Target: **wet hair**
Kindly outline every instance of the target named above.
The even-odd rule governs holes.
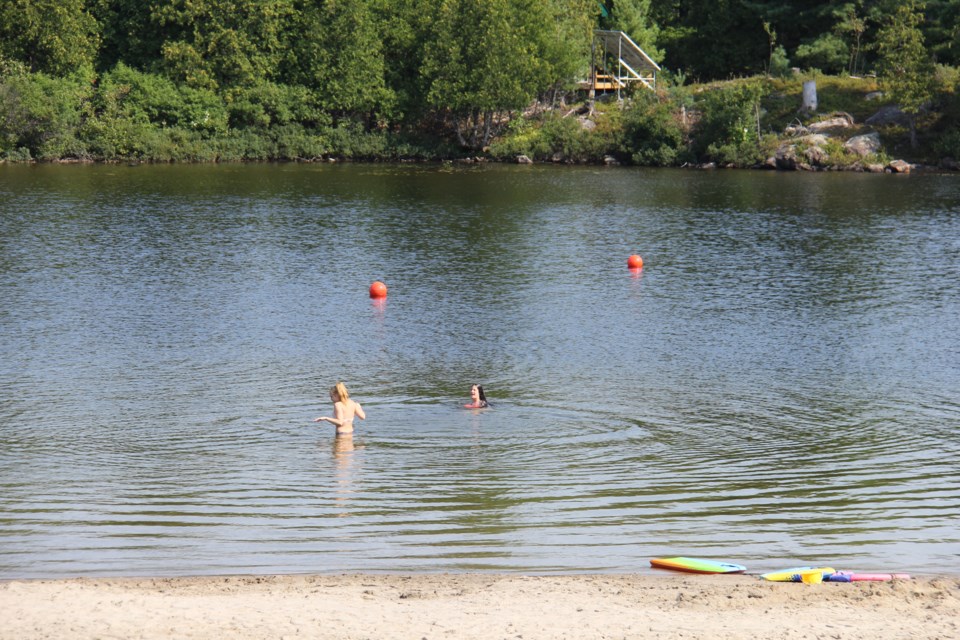
[[[483,404],[489,404],[487,400],[482,386],[478,384],[472,385],[477,388],[478,394],[479,402]]]
[[[344,402],[349,399],[349,394],[343,382],[337,382],[335,386],[331,388],[331,393],[335,394],[340,402]]]

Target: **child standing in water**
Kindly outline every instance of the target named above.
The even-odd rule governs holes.
[[[323,416],[316,418],[313,422],[320,422],[325,421],[335,425],[337,435],[352,434],[354,430],[353,421],[355,416],[365,420],[365,414],[360,404],[350,398],[347,390],[343,382],[339,382],[330,389],[330,397],[334,405],[334,417]]]

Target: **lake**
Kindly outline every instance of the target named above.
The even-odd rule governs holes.
[[[482,571],[537,573],[650,572],[649,558],[666,555],[707,557],[745,564],[752,573],[806,564],[926,574],[960,572],[960,176],[779,173],[550,166],[277,164],[173,166],[0,166],[0,579],[73,576]],[[312,419],[332,413],[327,389],[341,379],[368,413],[352,439],[335,439],[332,426]],[[464,410],[472,383],[482,383],[493,408]],[[375,279],[390,287],[385,301],[367,296]],[[626,268],[633,252],[645,259],[642,272]]]

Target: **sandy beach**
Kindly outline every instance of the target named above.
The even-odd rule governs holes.
[[[142,639],[207,638],[355,638],[474,639],[557,638],[720,638],[737,639],[780,638],[947,639],[960,637],[960,578],[928,577],[883,583],[825,584],[769,583],[752,576],[704,576],[666,573],[662,575],[582,575],[542,576],[463,574],[261,576],[161,578],[88,578],[0,582],[0,635],[1,639],[70,638],[137,638]]]

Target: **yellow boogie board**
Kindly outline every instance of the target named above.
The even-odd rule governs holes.
[[[765,580],[783,582],[822,582],[825,576],[835,573],[835,569],[828,567],[798,567],[780,571],[762,574],[759,577]]]

